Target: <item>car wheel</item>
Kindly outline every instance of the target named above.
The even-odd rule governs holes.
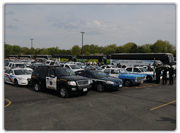
[[[65,98],[69,97],[69,95],[66,87],[65,86],[61,86],[59,89],[59,91],[60,97]]]
[[[40,92],[41,90],[40,86],[38,82],[35,82],[34,86],[34,90],[37,92]]]
[[[96,88],[97,90],[97,91],[101,92],[104,91],[104,85],[100,83],[99,83]]]
[[[128,87],[131,86],[131,82],[129,80],[125,80],[124,83],[124,85]]]
[[[151,76],[147,76],[147,80],[150,82],[152,82],[153,81]]]
[[[15,78],[14,82],[14,86],[18,87],[19,85],[17,80]]]

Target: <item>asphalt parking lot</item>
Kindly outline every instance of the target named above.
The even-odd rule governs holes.
[[[146,82],[139,86],[125,87],[118,91],[110,91],[102,92],[90,91],[86,96],[78,95],[73,95],[72,97],[64,99],[59,97],[56,93],[56,91],[48,90],[41,92],[35,92],[32,86],[24,86],[16,87],[12,85],[8,84],[4,84],[4,129],[8,131],[13,130],[70,130],[68,131],[77,130],[81,130],[85,131],[88,130],[92,131],[97,130],[110,130],[121,131],[128,130],[126,131],[137,130],[147,130],[151,131],[158,130],[160,131],[165,130],[176,130],[176,84],[172,85],[166,85],[151,83]]]

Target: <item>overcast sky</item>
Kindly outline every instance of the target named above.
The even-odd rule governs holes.
[[[169,41],[171,45],[176,45],[176,5],[172,4],[131,4],[86,4],[82,5],[72,4],[65,5],[59,4],[48,4],[6,4],[4,9],[5,16],[4,14],[5,19],[4,24],[5,28],[5,32],[4,34],[6,43],[12,45],[18,45],[22,47],[26,47],[30,48],[31,44],[30,38],[33,38],[33,48],[44,48],[55,47],[57,46],[61,49],[69,49],[76,45],[82,46],[82,36],[81,31],[86,32],[83,36],[83,44],[96,44],[100,46],[106,46],[114,43],[118,46],[123,45],[129,42],[133,42],[138,45],[151,44],[155,43],[156,41],[160,39],[164,41]]]

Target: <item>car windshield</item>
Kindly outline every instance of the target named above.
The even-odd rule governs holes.
[[[49,61],[45,63],[47,64],[51,63],[49,62]]]
[[[129,72],[125,69],[120,69],[120,72],[124,74],[128,73]]]
[[[14,70],[15,75],[30,75],[31,73],[27,70]]]
[[[59,76],[68,76],[75,75],[75,74],[72,70],[68,69],[64,69],[58,68],[60,69],[55,69],[56,74]]]
[[[96,72],[92,72],[93,75],[98,78],[108,77],[108,75],[107,74],[103,72],[99,72],[95,71]]]
[[[55,62],[51,62],[50,65],[54,65]]]
[[[69,66],[73,69],[79,69],[81,68],[77,65],[71,65]]]
[[[146,72],[146,69],[144,68],[139,68],[142,72]]]
[[[5,63],[5,66],[8,66],[9,64],[10,63]]]
[[[25,66],[25,64],[14,64],[16,68],[17,67],[24,68]]]
[[[94,67],[98,70],[102,70],[104,69],[98,66]]]

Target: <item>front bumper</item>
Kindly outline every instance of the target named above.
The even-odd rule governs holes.
[[[31,85],[31,80],[30,79],[26,79],[24,80],[18,80],[18,84],[21,85]]]
[[[75,86],[70,86],[69,84],[69,90],[68,88],[69,92],[69,93],[74,94],[81,93],[85,93],[89,91],[91,87],[91,85]]]
[[[105,89],[107,89],[111,90],[109,89],[114,90],[122,88],[123,85],[121,84],[104,84]]]

